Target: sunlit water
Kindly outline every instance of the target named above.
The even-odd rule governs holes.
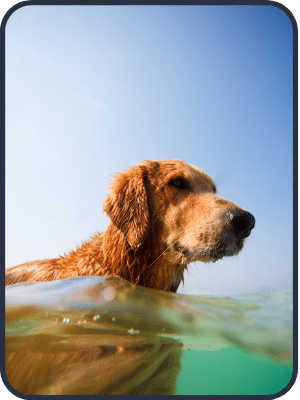
[[[114,276],[110,277],[80,277],[45,283],[22,283],[6,287],[6,377],[11,386],[19,392],[27,394],[152,394],[260,395],[277,393],[287,386],[292,376],[292,292],[273,292],[225,297],[189,296],[156,291],[135,286]]]

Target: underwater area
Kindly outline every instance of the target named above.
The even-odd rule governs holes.
[[[193,296],[170,293],[135,286],[115,276],[103,277],[79,277],[44,283],[20,283],[6,287],[6,317],[5,370],[7,381],[17,391],[24,394],[80,394],[117,395],[164,394],[183,395],[187,394],[208,395],[268,395],[278,393],[288,385],[293,373],[293,292],[276,292],[254,293],[227,297]]]

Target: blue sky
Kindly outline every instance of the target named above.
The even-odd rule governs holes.
[[[112,175],[146,159],[180,159],[204,169],[216,182],[219,195],[229,199],[247,209],[256,217],[256,227],[239,255],[211,264],[196,263],[191,265],[179,293],[194,294],[229,294],[268,290],[292,290],[292,183],[293,175],[292,66],[292,25],[286,14],[275,6],[119,6],[88,6],[76,7],[26,6],[12,13],[6,25],[6,267],[35,259],[52,258],[69,251],[98,231],[105,230],[109,220],[102,212],[103,201],[108,192],[108,185]]]

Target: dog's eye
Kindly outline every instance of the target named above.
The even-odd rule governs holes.
[[[169,183],[169,185],[175,187],[179,189],[187,189],[188,187],[188,185],[186,181],[182,178],[176,178],[172,180]]]

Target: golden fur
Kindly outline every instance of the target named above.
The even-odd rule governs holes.
[[[172,160],[146,161],[117,175],[111,185],[111,191],[104,203],[104,210],[111,220],[106,232],[97,234],[89,241],[67,255],[54,259],[29,262],[6,269],[6,284],[32,281],[49,281],[84,275],[117,275],[132,283],[152,288],[175,292],[183,278],[184,271],[189,263],[194,261],[213,262],[223,257],[237,254],[241,249],[245,238],[254,226],[254,217],[239,206],[216,195],[216,187],[212,179],[200,169],[182,161]]]

